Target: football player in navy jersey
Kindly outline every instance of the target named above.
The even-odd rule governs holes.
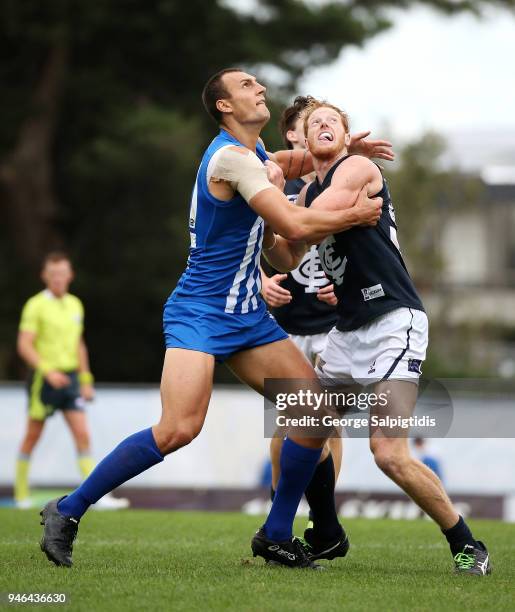
[[[268,254],[287,254],[294,261],[298,244],[304,242],[317,243],[327,236],[360,224],[376,224],[381,214],[381,199],[368,198],[363,189],[352,208],[342,211],[323,211],[292,206],[282,192],[285,177],[293,177],[301,159],[311,165],[310,155],[292,152],[268,156],[258,136],[270,117],[265,98],[266,89],[254,77],[238,68],[221,70],[207,81],[202,97],[206,109],[221,129],[204,154],[194,183],[189,216],[190,249],[187,267],[165,305],[163,319],[166,348],[161,386],[162,414],[158,423],[128,437],[100,462],[88,478],[71,495],[50,501],[41,512],[44,532],[40,548],[55,565],[71,566],[73,545],[81,518],[92,504],[116,487],[162,461],[164,457],[190,443],[201,431],[211,395],[215,360],[224,361],[240,379],[262,394],[266,378],[305,379],[307,388],[319,389],[318,380],[313,368],[268,312],[260,294],[261,284],[259,264],[262,247],[268,248]],[[290,566],[316,568],[302,544],[292,536],[293,521],[300,500],[319,462],[324,442],[323,438],[290,435],[284,442],[281,454],[281,474],[272,508],[264,525],[253,538],[253,553],[276,563]],[[335,541],[342,537],[334,510],[332,520]],[[374,143],[358,142],[356,150],[374,150]],[[265,237],[265,220],[270,229]]]
[[[407,421],[413,414],[418,394],[418,382],[428,342],[428,323],[424,308],[407,270],[399,246],[395,213],[388,186],[379,167],[367,158],[348,153],[349,129],[347,116],[337,106],[314,100],[304,112],[304,130],[316,175],[315,180],[300,193],[297,204],[319,210],[343,210],[352,205],[357,195],[365,186],[369,197],[382,197],[383,215],[374,227],[356,227],[325,237],[319,248],[322,265],[336,287],[338,322],[330,332],[316,367],[320,379],[349,387],[356,384],[387,400],[370,405],[370,447],[379,468],[409,495],[418,506],[438,524],[449,544],[457,573],[483,575],[491,572],[488,552],[482,542],[475,540],[463,517],[458,515],[437,475],[410,454],[407,428],[389,426],[387,417],[399,417]]]

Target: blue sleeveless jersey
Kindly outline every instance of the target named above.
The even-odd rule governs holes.
[[[239,351],[285,339],[287,335],[268,312],[260,295],[261,281],[259,266],[264,228],[264,222],[238,193],[229,201],[218,200],[208,190],[209,179],[214,165],[213,156],[225,146],[244,146],[223,129],[205,152],[198,171],[191,200],[189,226],[191,242],[187,267],[164,307],[163,328],[167,348],[180,348],[199,351],[214,355],[219,362]],[[263,162],[269,158],[259,143],[255,152]]]
[[[230,201],[217,200],[209,191],[208,185],[213,165],[213,155],[226,146],[244,146],[223,129],[205,152],[198,171],[191,202],[189,220],[190,248],[187,266],[173,294],[173,299],[201,302],[223,309],[227,313],[245,313],[257,310],[259,306],[261,283],[259,266],[264,226],[263,219],[257,215],[238,192]],[[255,153],[263,162],[269,158],[259,142]]]

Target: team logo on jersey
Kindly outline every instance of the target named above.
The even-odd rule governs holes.
[[[366,288],[361,289],[363,295],[364,301],[368,301],[374,299],[385,296],[385,293],[383,289],[381,283],[373,286]]]
[[[368,374],[371,374],[375,372],[375,368],[376,360],[374,360],[374,361],[371,365],[368,371]]]
[[[334,245],[336,241],[333,235],[328,237],[319,245],[318,250],[322,267],[325,271],[337,285],[342,285],[345,271],[347,263],[347,257],[342,258],[335,253]]]
[[[312,246],[308,252],[304,256],[299,266],[295,269],[291,271],[291,275],[296,282],[305,287],[305,293],[316,293],[320,287],[327,285],[327,279],[323,270],[317,250],[317,246]]]
[[[422,374],[421,368],[422,360],[416,359],[408,359],[408,370],[409,372],[413,372],[418,374]]]

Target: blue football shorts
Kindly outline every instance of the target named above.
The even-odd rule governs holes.
[[[214,355],[217,362],[222,362],[237,352],[288,338],[288,334],[281,328],[265,306],[264,302],[260,300],[258,309],[249,313],[239,314],[227,313],[222,309],[203,303],[179,299],[171,297],[164,306],[163,319],[163,327],[166,348],[181,348],[199,351]]]

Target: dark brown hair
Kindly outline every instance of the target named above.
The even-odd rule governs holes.
[[[224,98],[230,98],[229,93],[225,87],[223,81],[223,75],[233,72],[242,72],[242,70],[238,68],[227,68],[222,70],[221,70],[209,78],[202,91],[202,100],[205,108],[209,115],[214,119],[217,124],[221,123],[223,115],[217,108],[216,105],[217,101]]]
[[[295,124],[305,109],[314,99],[313,97],[308,95],[309,96],[297,96],[292,105],[286,108],[281,115],[279,123],[279,129],[285,146],[289,149],[293,149],[292,143],[287,139],[286,135],[289,130],[293,130],[295,128]]]

